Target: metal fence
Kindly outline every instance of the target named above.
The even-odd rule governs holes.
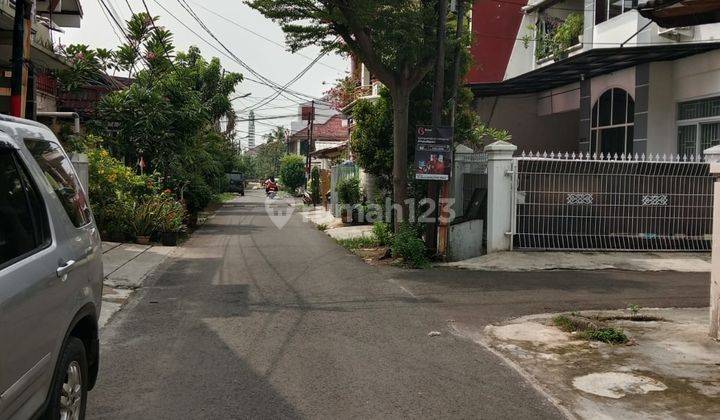
[[[516,194],[514,207],[513,247],[518,249],[662,251],[705,251],[710,249],[712,229],[713,193],[713,179],[709,173],[709,165],[700,158],[627,156],[567,155],[532,155],[517,158],[513,177]]]

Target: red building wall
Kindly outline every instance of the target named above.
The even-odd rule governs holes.
[[[527,0],[475,0],[472,11],[472,35],[471,54],[473,58],[473,64],[466,78],[467,83],[471,84],[499,82],[503,80],[516,38],[518,34],[523,15],[521,8],[527,4]]]

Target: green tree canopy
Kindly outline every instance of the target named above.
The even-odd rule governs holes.
[[[210,194],[222,190],[226,172],[233,170],[237,163],[237,152],[233,144],[235,115],[230,98],[236,87],[243,79],[241,74],[224,71],[217,58],[205,60],[197,47],[192,47],[186,52],[175,52],[172,34],[158,24],[158,18],[142,13],[133,16],[127,23],[128,41],[113,51],[103,50],[91,50],[83,46],[69,46],[64,51],[77,57],[78,76],[68,80],[86,81],[112,68],[127,72],[134,77],[129,87],[108,94],[99,101],[90,129],[105,138],[105,146],[114,155],[132,167],[142,158],[148,171],[161,174],[164,187],[176,189],[180,195],[187,191],[188,206],[195,210],[202,208]],[[221,131],[222,120],[227,120],[226,128]]]
[[[305,160],[302,156],[293,154],[288,154],[281,159],[280,170],[280,179],[289,192],[295,192],[300,187],[304,185],[306,181],[305,174]]]
[[[394,199],[396,203],[404,203],[407,195],[407,180],[408,120],[410,94],[432,68],[436,54],[438,21],[447,18],[447,10],[440,10],[441,0],[245,0],[249,5],[280,24],[286,35],[288,44],[293,51],[311,45],[318,45],[327,50],[335,50],[355,54],[388,89],[393,100],[393,131],[394,159],[393,169]]]

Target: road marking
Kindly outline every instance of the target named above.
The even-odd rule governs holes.
[[[388,281],[394,284],[400,288],[402,290],[408,294],[415,299],[419,299],[420,298],[411,291],[402,285],[395,279],[389,279]]]

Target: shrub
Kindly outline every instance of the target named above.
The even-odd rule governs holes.
[[[206,208],[212,200],[213,196],[213,191],[201,177],[194,177],[185,190],[183,196],[187,209],[188,213],[192,214],[196,214]]]
[[[314,167],[311,172],[311,184],[310,189],[311,197],[313,204],[317,205],[320,201],[320,171],[318,167]]]
[[[360,203],[360,182],[358,178],[351,177],[353,178],[347,178],[337,183],[337,187],[338,199],[340,204],[347,204],[352,205]]]
[[[405,221],[400,227],[392,242],[392,253],[394,258],[403,258],[407,266],[413,268],[424,268],[429,265],[429,261],[427,257],[427,251],[424,243],[418,233],[418,229]]]
[[[393,238],[392,231],[390,225],[384,222],[374,222],[372,231],[377,241],[378,245],[382,246],[386,246],[391,244]]]
[[[284,156],[281,160],[280,167],[280,178],[282,183],[289,192],[293,193],[300,187],[304,185],[306,181],[305,174],[305,159],[301,156],[292,154]]]
[[[89,163],[89,196],[91,204],[98,227],[103,237],[107,239],[124,240],[132,231],[132,211],[135,202],[141,200],[145,197],[157,194],[158,190],[157,183],[151,176],[134,174],[133,170],[111,156],[107,150],[101,149],[92,149],[87,151]]]

